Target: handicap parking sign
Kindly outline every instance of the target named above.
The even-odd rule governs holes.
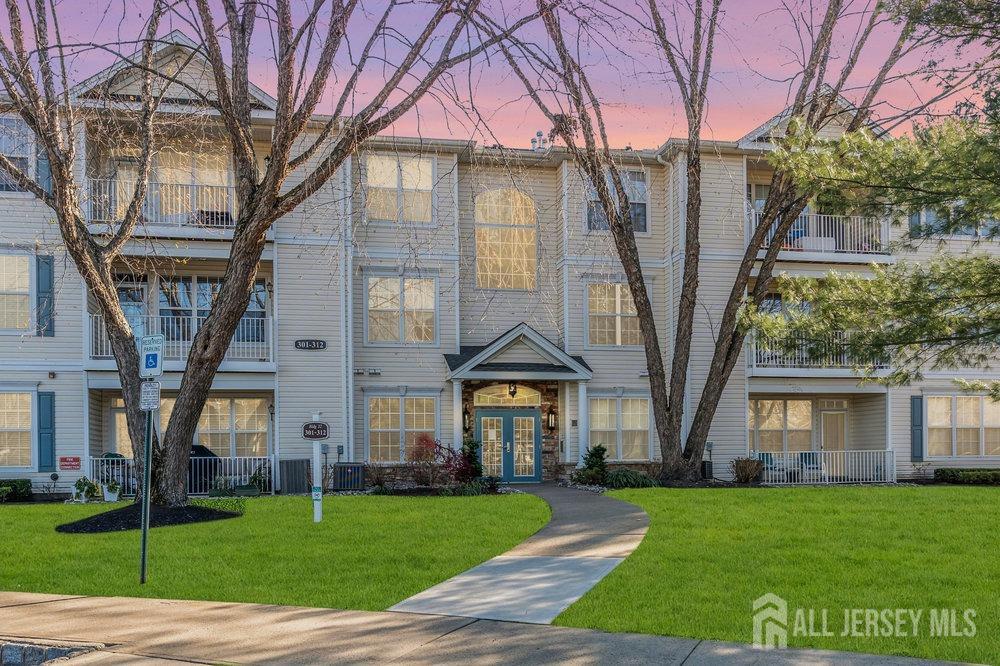
[[[145,378],[160,376],[162,373],[162,354],[164,343],[164,336],[160,334],[156,335],[143,336],[140,341],[140,356],[142,360],[140,370],[140,377]]]

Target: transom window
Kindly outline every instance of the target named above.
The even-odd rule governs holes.
[[[368,430],[369,460],[375,462],[404,462],[410,459],[417,441],[423,434],[436,439],[437,397],[425,397],[373,396],[368,398]]]
[[[32,419],[31,406],[33,394],[29,392],[6,392],[0,394],[0,467],[28,467],[31,463],[31,447]]]
[[[645,170],[620,170],[619,174],[630,205],[630,216],[633,228],[635,232],[645,233],[648,229],[647,209],[648,199],[648,190]],[[587,182],[587,229],[593,231],[604,231],[610,229],[610,224],[603,206],[598,197],[597,191],[592,182]],[[606,176],[609,189],[613,197],[617,202],[617,195],[611,179],[610,172]]]
[[[784,400],[780,399],[755,399],[748,402],[748,436],[751,450],[776,453],[810,451],[812,447],[812,401],[797,399]]]
[[[948,457],[1000,456],[1000,404],[987,397],[957,395],[953,396],[932,396],[927,398],[927,447],[929,456]]]
[[[620,460],[645,460],[650,458],[649,439],[649,402],[648,398],[630,397],[598,397],[589,399],[589,446],[602,445],[607,449],[610,458]]]
[[[482,289],[532,290],[536,284],[537,262],[537,226],[535,206],[531,198],[515,188],[504,188],[485,192],[477,196],[475,205],[477,286]]]
[[[368,277],[367,286],[367,307],[368,313],[367,342],[379,343],[434,344],[436,337],[435,317],[436,301],[436,281],[432,278],[381,277]]]
[[[627,346],[642,345],[642,340],[637,313],[628,285],[623,283],[609,283],[592,283],[588,285],[588,340],[590,345],[615,346]]]
[[[541,393],[533,388],[515,384],[516,389],[514,397],[510,395],[510,384],[495,384],[476,390],[473,395],[474,406],[497,406],[501,407],[524,406],[533,406],[537,407],[541,405]]]
[[[428,224],[432,223],[433,195],[433,159],[428,157],[386,155],[372,154],[365,159],[366,177],[365,199],[366,213],[368,221],[397,223],[406,222]]]
[[[29,255],[11,254],[0,254],[0,331],[27,331],[30,327],[31,300],[30,287],[30,259]]]
[[[20,118],[0,117],[0,152],[10,160],[21,172],[30,176],[30,165],[33,158],[34,146],[33,135],[26,125]],[[6,171],[0,170],[0,192],[18,192],[25,190],[16,184]]]

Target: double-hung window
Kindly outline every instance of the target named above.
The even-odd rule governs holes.
[[[812,436],[813,406],[811,400],[754,399],[748,402],[748,434],[751,450],[776,453],[808,451],[812,449]]]
[[[371,154],[365,159],[365,207],[367,220],[375,222],[431,224],[433,217],[433,159],[428,157]]]
[[[645,170],[619,170],[621,181],[630,205],[630,217],[634,232],[643,233],[648,232],[648,189]],[[596,189],[592,182],[587,183],[587,206],[586,217],[587,229],[591,231],[605,231],[610,229],[609,221]],[[608,187],[613,197],[617,202],[617,195],[609,173],[606,177]]]
[[[6,117],[0,117],[0,152],[16,167],[23,173],[31,177],[30,166],[34,158],[34,143],[32,133],[20,118]],[[0,192],[19,192],[24,191],[5,170],[0,169]]]
[[[643,344],[637,313],[628,285],[623,283],[606,282],[588,283],[588,343],[594,346],[634,346]]]
[[[589,446],[602,445],[607,449],[610,458],[618,460],[646,460],[650,458],[650,446],[649,431],[650,425],[649,399],[642,397],[594,397],[589,400]]]
[[[379,344],[434,344],[436,340],[436,280],[432,278],[422,278],[379,276],[371,276],[367,282],[367,342]]]
[[[429,396],[372,396],[367,399],[368,419],[368,459],[373,462],[404,462],[411,459],[415,444],[422,435],[436,438],[437,406],[437,398]]]
[[[481,193],[476,198],[475,209],[476,263],[477,286],[481,289],[534,290],[536,283],[538,248],[538,237],[535,204],[529,196],[514,188],[502,188]]]
[[[1000,404],[987,397],[966,395],[949,396],[931,396],[927,398],[927,454],[932,457],[963,457],[1000,456]]]
[[[22,333],[31,330],[31,257],[25,254],[0,254],[0,332]]]
[[[268,454],[267,434],[269,421],[268,402],[266,398],[244,398],[209,398],[206,402],[199,421],[197,431],[197,442],[215,454],[222,457],[262,457]]]
[[[32,404],[33,394],[29,392],[0,392],[0,467],[27,467],[31,466],[32,420]]]

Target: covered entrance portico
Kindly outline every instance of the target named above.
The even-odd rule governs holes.
[[[457,444],[471,437],[480,442],[484,473],[511,482],[531,482],[555,477],[561,460],[560,421],[560,386],[565,382],[576,382],[584,407],[582,415],[586,413],[586,384],[593,374],[582,357],[568,355],[557,345],[523,322],[483,346],[463,346],[458,354],[445,354],[453,389],[453,441]]]

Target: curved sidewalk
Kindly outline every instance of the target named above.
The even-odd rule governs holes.
[[[552,514],[550,522],[536,534],[507,552],[407,599],[389,609],[393,611],[541,624],[549,624],[565,609],[593,587],[639,545],[648,527],[648,516],[638,507],[603,495],[546,484],[523,486],[525,491],[540,497],[549,504]]]

